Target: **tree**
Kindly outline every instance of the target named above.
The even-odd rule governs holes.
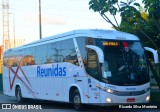
[[[104,20],[112,25],[114,29],[122,31],[131,33],[137,35],[142,41],[144,45],[152,47],[156,49],[160,48],[160,45],[157,43],[160,43],[160,4],[158,1],[152,0],[143,0],[144,6],[145,7],[139,6],[141,5],[134,0],[127,0],[127,2],[123,2],[116,0],[90,0],[89,5],[90,6],[89,8],[96,12],[99,12],[100,14],[104,19]],[[120,13],[121,18],[121,22],[119,23],[117,22],[116,15],[118,13]],[[110,16],[106,13],[108,13],[113,16],[114,20],[115,21],[111,21]]]
[[[95,11],[93,12],[99,12],[99,13],[103,18],[106,22],[110,23],[114,28],[115,29],[117,29],[119,25],[115,16],[117,13],[118,10],[119,12],[120,6],[119,8],[118,0],[111,0],[113,1],[107,0],[91,0],[89,3],[90,7],[89,8],[93,10]],[[115,23],[113,23],[109,17],[110,16],[108,16],[104,13],[108,12],[113,16]]]
[[[160,40],[160,2],[157,0],[143,0],[144,6],[145,4],[144,8],[146,9],[146,12],[148,12],[148,19],[146,23],[147,23],[147,26],[145,30],[146,30],[148,36],[152,37],[153,41],[155,42],[158,47],[159,48],[160,48],[160,44],[159,46]]]

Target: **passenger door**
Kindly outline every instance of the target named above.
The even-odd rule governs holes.
[[[97,58],[97,54],[94,50],[90,49],[86,50],[88,51],[87,54],[87,63],[88,61],[87,66],[86,72],[87,70],[87,72],[91,77],[88,78],[88,86],[89,98],[90,96],[89,101],[89,103],[100,103],[100,92],[98,88],[96,87],[99,86],[99,82],[98,80],[100,77],[99,68],[99,64]]]

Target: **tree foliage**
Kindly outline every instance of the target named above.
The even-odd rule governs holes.
[[[142,41],[145,46],[149,46],[154,48],[156,49],[160,48],[160,6],[160,2],[157,0],[142,0],[144,6],[142,6],[134,0],[126,0],[126,2],[122,2],[117,0],[90,0],[89,5],[90,6],[89,8],[96,12],[100,12],[98,13],[104,18],[106,22],[110,23],[113,27],[114,29],[122,31],[131,33],[137,35]],[[121,22],[119,24],[116,17],[117,13],[120,13],[121,18]],[[114,19],[109,18],[110,16],[111,15],[112,15]]]
[[[115,16],[117,13],[117,11],[119,11],[116,6],[120,7],[118,5],[118,0],[91,0],[89,3],[90,7],[88,8],[93,9],[94,12],[99,12],[102,17],[108,22],[116,29],[117,29],[118,25],[118,23]],[[111,13],[109,14],[113,16],[114,20],[116,23],[117,24],[112,23],[114,22],[110,20],[110,18],[104,13],[108,13],[107,12]]]

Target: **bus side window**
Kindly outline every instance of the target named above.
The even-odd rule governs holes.
[[[35,60],[34,62],[33,56],[29,55],[27,55],[26,57],[25,55],[24,62],[24,66],[31,65],[35,65]]]
[[[78,65],[78,62],[77,55],[72,55],[74,56],[68,55],[62,60],[65,62],[69,62],[73,64]]]
[[[35,47],[30,47],[32,48],[28,48],[24,49],[24,56],[22,64],[22,66],[35,65]]]
[[[59,52],[57,46],[58,46],[57,43],[59,42],[54,42],[56,43],[49,43],[47,46],[47,57],[46,62],[47,64],[59,62],[58,58],[59,54],[58,55]]]
[[[80,52],[82,59],[85,69],[87,68],[87,54],[85,46],[86,44],[86,37],[79,37],[81,38],[76,38]]]
[[[59,59],[63,62],[68,62],[73,64],[77,66],[79,66],[77,55],[75,47],[73,40],[74,39],[68,39],[64,41],[61,41],[61,44],[59,44],[64,46],[60,46],[59,50],[60,48],[60,55]]]
[[[41,44],[43,45],[39,45],[35,47],[35,61],[36,65],[45,64],[47,60],[46,56],[47,58],[47,44]],[[31,65],[32,63],[32,59],[30,63]]]
[[[11,57],[9,59],[9,66],[13,67],[14,63],[14,59],[15,58]]]

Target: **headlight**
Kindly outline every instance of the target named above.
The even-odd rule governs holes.
[[[113,90],[111,89],[107,89],[106,87],[106,91],[109,93],[113,93]]]
[[[97,86],[97,88],[98,88],[109,93],[114,93],[118,91],[114,90],[104,87]]]
[[[150,96],[147,96],[146,99],[147,103],[150,99]]]
[[[114,90],[106,88],[105,91],[109,93],[114,93],[118,91]]]
[[[111,98],[106,98],[106,101],[110,103],[112,102]]]

